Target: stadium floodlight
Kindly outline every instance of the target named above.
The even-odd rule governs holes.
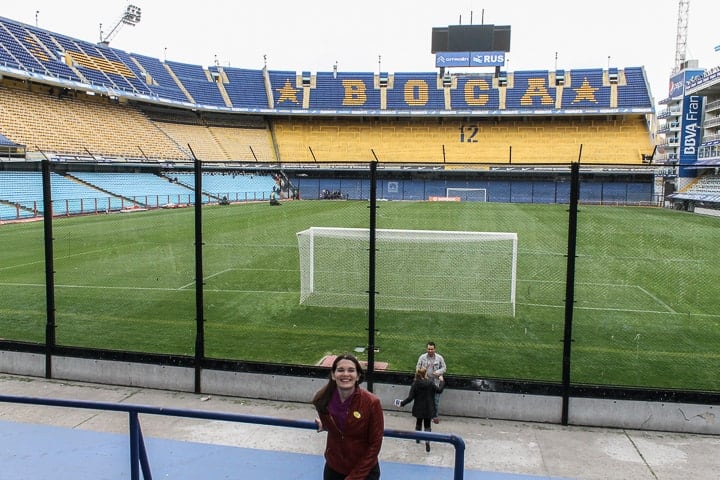
[[[126,8],[125,12],[122,15],[110,32],[104,37],[101,29],[100,36],[100,43],[107,46],[112,38],[117,34],[122,26],[127,25],[134,26],[141,21],[141,8],[130,3]]]
[[[517,233],[494,232],[376,229],[376,240],[375,305],[380,310],[426,311],[515,316],[517,258]],[[369,228],[312,227],[297,233],[299,252],[301,289],[300,300],[301,305],[335,308],[367,308],[368,304],[369,246]]]

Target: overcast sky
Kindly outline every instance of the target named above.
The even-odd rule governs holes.
[[[22,0],[2,3],[1,16],[92,42],[99,42],[101,26],[105,36],[113,29],[130,3],[141,8],[141,22],[135,26],[122,26],[109,43],[114,47],[159,58],[207,66],[217,61],[220,65],[247,68],[262,68],[266,55],[268,68],[275,70],[331,71],[337,61],[339,71],[435,72],[434,57],[430,52],[432,27],[479,24],[509,25],[513,28],[507,70],[566,69],[644,66],[650,81],[652,94],[656,102],[667,97],[669,77],[674,64],[677,36],[678,0],[553,0],[542,2],[535,0],[513,0],[487,2],[463,0],[364,0],[356,2],[339,0],[180,1],[140,0],[129,2],[114,0]],[[717,0],[690,0],[686,58],[699,60],[701,69],[720,65],[720,54],[713,50],[720,42]]]

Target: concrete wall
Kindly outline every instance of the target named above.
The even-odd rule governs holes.
[[[569,406],[569,423],[573,425],[706,434],[720,434],[719,406],[705,405],[579,398],[571,398]],[[53,357],[53,378],[57,379],[178,391],[194,391],[195,372],[192,368],[66,357]],[[560,397],[480,391],[454,390],[448,387],[441,396],[440,412],[447,415],[560,424],[562,402]],[[312,378],[212,370],[203,370],[201,379],[202,393],[219,395],[301,402],[310,402],[313,395],[328,380]],[[0,373],[45,377],[45,355],[0,351]],[[394,408],[393,399],[405,399],[409,390],[408,386],[375,383],[373,388],[386,410],[410,410]]]

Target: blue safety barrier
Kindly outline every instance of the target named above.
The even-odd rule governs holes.
[[[140,480],[140,472],[144,480],[152,480],[152,475],[138,415],[145,414],[213,420],[294,428],[317,430],[315,421],[284,419],[280,418],[229,413],[193,410],[104,402],[96,402],[77,400],[67,400],[33,397],[0,395],[0,402],[98,410],[127,412],[129,419],[130,459],[131,480]],[[465,444],[463,439],[457,435],[427,432],[384,429],[384,436],[394,438],[420,440],[452,444],[455,448],[454,480],[463,480]]]

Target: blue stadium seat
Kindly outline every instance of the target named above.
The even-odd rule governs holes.
[[[550,76],[548,71],[529,71],[515,72],[512,87],[507,89],[506,102],[507,108],[512,109],[526,109],[530,108],[535,109],[540,108],[547,109],[551,109],[555,108],[556,88],[554,84],[551,85],[549,81]]]
[[[274,178],[270,175],[227,173],[203,173],[202,180],[202,188],[203,192],[216,198],[221,198],[226,195],[231,201],[253,199],[261,199],[268,198],[270,193],[276,185]],[[195,188],[195,173],[184,173],[174,172],[168,176],[172,180],[193,189]]]
[[[499,93],[498,89],[493,88],[493,74],[474,74],[470,75],[457,76],[457,89],[451,90],[451,96],[452,108],[457,109],[479,108],[484,109],[494,110],[499,108]]]
[[[644,71],[642,67],[634,67],[624,69],[624,74],[628,85],[618,86],[618,107],[623,108],[652,107],[652,100],[650,97],[649,90]]]
[[[224,86],[233,106],[237,108],[258,109],[268,109],[268,101],[263,74],[262,70],[244,69],[240,68],[224,67],[223,72],[229,81]],[[210,71],[219,73],[219,68],[212,66]]]
[[[53,202],[53,214],[60,215],[92,212],[96,211],[119,210],[121,206],[121,201],[105,192],[98,190],[55,173],[51,173],[51,194]],[[21,205],[26,213],[36,211],[40,214],[44,211],[41,172],[37,171],[0,172],[0,200]]]
[[[194,198],[194,192],[186,187],[169,181],[165,178],[151,173],[126,173],[74,172],[72,175],[86,183],[139,204],[150,206],[161,206],[169,204],[182,204],[191,203]]]
[[[374,74],[370,72],[359,73],[345,72],[317,72],[316,77],[316,88],[311,91],[310,104],[311,109],[353,110],[380,109],[380,91],[374,88]],[[272,84],[275,91],[283,86],[288,77],[287,72],[270,72]],[[276,107],[280,109],[283,105],[277,103],[277,93],[276,95]]]
[[[387,95],[387,108],[391,110],[425,109],[436,110],[441,110],[445,108],[444,97],[444,90],[437,88],[438,77],[436,73],[395,73],[394,76],[393,88],[388,88]]]
[[[149,96],[187,105],[192,102],[165,67],[170,67],[195,104],[220,109],[264,110],[271,107],[279,111],[294,110],[307,106],[311,111],[343,112],[364,110],[376,111],[381,109],[381,90],[376,87],[376,75],[371,72],[317,72],[313,87],[297,86],[297,71],[269,71],[270,92],[266,87],[264,70],[212,66],[208,67],[169,61],[163,63],[158,59],[80,40],[0,17],[0,67],[20,69],[37,75],[82,82],[116,91]],[[652,110],[652,101],[644,67],[619,68],[613,67],[606,71],[602,68],[555,71],[564,74],[565,79],[560,108],[611,109],[611,94],[617,87],[617,107],[621,109],[639,109]],[[445,89],[438,86],[437,72],[400,72],[393,75],[392,88],[386,89],[387,109],[391,111],[412,110],[445,110]],[[557,91],[548,70],[513,72],[512,87],[506,89],[505,110],[555,109]],[[454,74],[455,88],[450,91],[451,109],[496,111],[500,108],[500,91],[493,87],[494,76],[490,74]],[[617,76],[619,81],[612,86],[604,85],[606,73],[610,76]],[[67,66],[65,55],[73,58],[73,68]],[[221,89],[217,82],[217,78],[228,79]],[[268,107],[269,93],[274,100],[274,106]],[[223,87],[228,96],[228,104],[222,93]],[[309,77],[311,72],[305,71],[301,76]],[[384,72],[381,78],[389,78]]]
[[[603,86],[604,73],[602,69],[575,69],[570,71],[570,81],[566,81],[563,91],[563,95],[562,108],[576,108],[580,107],[597,108],[610,108],[611,87],[607,86]]]
[[[177,77],[193,98],[196,104],[219,107],[226,107],[225,102],[215,82],[209,79],[202,66],[172,61],[166,61],[167,65]]]
[[[135,59],[152,78],[152,85],[148,88],[159,97],[178,102],[188,102],[190,101],[165,68],[163,63],[159,59],[134,53],[129,55],[131,59]]]

